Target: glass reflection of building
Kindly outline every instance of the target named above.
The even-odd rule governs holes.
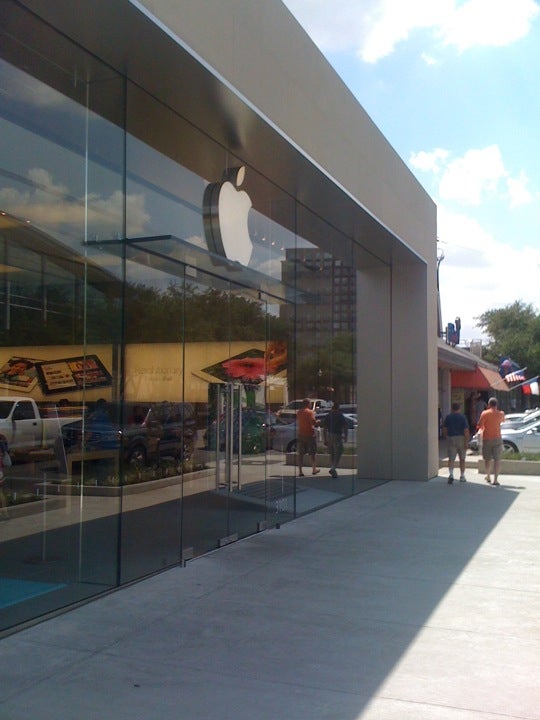
[[[172,85],[165,73],[150,79],[137,69],[135,56],[96,4],[88,35],[96,44],[86,51],[73,25],[73,9],[62,3],[33,14],[22,3],[5,0],[0,10],[0,316],[0,433],[6,438],[13,464],[3,469],[0,539],[0,632],[312,511],[387,480],[389,475],[357,471],[356,436],[350,438],[347,465],[330,487],[324,475],[297,481],[294,457],[274,447],[274,412],[288,401],[310,393],[351,403],[357,399],[356,332],[359,282],[365,269],[386,273],[390,260],[365,252],[347,233],[295,197],[287,170],[275,173],[261,151],[270,139],[276,155],[341,197],[334,187],[220,79],[136,9],[117,3],[130,29],[138,31],[180,70]],[[219,181],[225,169],[246,167],[244,187],[250,198],[249,234],[253,247],[247,267],[208,250],[202,199],[209,183]],[[241,141],[221,129],[231,122],[228,113],[248,120],[255,137]],[[119,57],[99,57],[97,38],[105,31]],[[122,43],[134,64],[127,76],[120,71]],[[216,123],[205,104],[211,96]]]
[[[350,404],[355,402],[355,383],[344,381],[343,372],[336,374],[332,371],[335,365],[332,358],[336,345],[348,348],[351,355],[351,371],[354,351],[354,334],[356,326],[356,291],[357,273],[349,262],[315,248],[287,249],[283,269],[283,282],[294,284],[305,294],[305,301],[295,306],[295,333],[297,352],[297,365],[301,365],[311,359],[316,359],[316,374],[306,381],[301,374],[297,377],[298,395],[314,394],[328,399]]]

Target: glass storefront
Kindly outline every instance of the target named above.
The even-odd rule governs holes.
[[[7,629],[310,512],[370,486],[356,475],[356,272],[352,242],[253,168],[246,167],[242,187],[247,229],[239,230],[233,244],[244,247],[242,260],[219,254],[219,241],[226,247],[229,237],[209,238],[208,185],[225,181],[224,171],[243,167],[242,160],[147,93],[13,5],[2,35],[0,63],[0,392],[0,429],[13,464],[4,463],[0,497],[0,630]],[[317,431],[319,473],[298,477],[296,465],[297,432],[295,416],[279,410],[304,397],[319,399],[319,419],[336,400],[347,410],[348,433],[336,479],[329,477],[322,429]]]

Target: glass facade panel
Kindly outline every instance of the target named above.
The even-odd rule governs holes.
[[[298,289],[304,293],[305,302],[297,304],[295,330],[297,351],[294,378],[297,398],[316,398],[321,406],[315,410],[320,426],[316,429],[317,443],[316,467],[320,471],[315,477],[312,473],[312,463],[309,457],[303,457],[303,468],[305,475],[301,480],[302,487],[309,487],[309,492],[299,496],[303,501],[302,511],[309,511],[353,493],[356,470],[356,351],[354,339],[357,307],[356,298],[356,272],[352,260],[352,244],[324,221],[304,207],[298,207],[298,239],[296,249],[288,252],[290,271]],[[328,411],[333,403],[338,403],[346,416],[346,429],[336,444],[326,428]],[[335,472],[330,475],[333,464]]]
[[[0,58],[0,359],[0,453],[8,451],[14,464],[2,468],[0,543],[0,630],[181,562],[364,489],[356,476],[356,282],[352,242],[265,177],[163,104],[9,2],[4,25]],[[304,396],[313,400],[318,419],[316,460],[320,473],[298,476],[298,438],[295,411]],[[323,420],[333,400],[342,404],[349,427],[334,478]],[[230,246],[219,198],[224,188],[245,209]],[[216,206],[220,214],[219,234],[215,229]]]
[[[85,54],[74,53],[70,67],[53,60],[6,31],[0,68],[0,132],[4,138],[0,148],[0,351],[0,398],[3,409],[0,421],[3,448],[8,450],[13,465],[3,468],[0,495],[2,502],[0,627],[8,627],[116,586],[118,579],[118,526],[120,502],[119,493],[97,494],[98,485],[113,485],[117,451],[113,445],[90,460],[85,450],[91,430],[86,420],[100,398],[118,396],[122,272],[119,258],[104,258],[86,247],[89,236],[118,237],[123,233],[123,131],[100,111],[108,104],[122,106],[122,79],[92,62],[94,76],[82,80],[76,69]]]

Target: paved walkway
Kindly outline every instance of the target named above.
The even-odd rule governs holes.
[[[6,720],[293,720],[540,720],[540,477],[501,476],[502,488],[489,487],[475,470],[468,470],[468,482],[448,485],[444,476],[427,483],[392,482],[273,530],[262,533],[90,603],[82,607],[0,640],[0,718]]]

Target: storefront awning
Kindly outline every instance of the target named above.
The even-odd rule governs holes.
[[[508,391],[509,389],[503,378],[495,371],[488,368],[478,366],[472,371],[451,371],[451,384],[452,388],[458,388],[484,390]]]

